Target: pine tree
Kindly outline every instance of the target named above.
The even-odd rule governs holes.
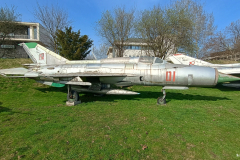
[[[60,55],[70,60],[81,60],[85,58],[90,52],[89,48],[92,46],[93,41],[89,39],[87,35],[80,36],[80,30],[79,30],[76,32],[72,31],[72,27],[71,26],[69,27],[65,27],[65,31],[59,30],[58,30],[56,34],[57,38],[57,47]]]

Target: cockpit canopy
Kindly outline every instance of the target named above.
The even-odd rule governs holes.
[[[163,60],[157,57],[156,57],[142,56],[140,57],[139,58],[139,62],[144,63],[153,63],[151,64],[156,63],[163,63]]]
[[[149,63],[153,64],[158,63],[165,63],[167,62],[157,57],[141,56],[139,57],[122,57],[112,58],[102,59],[100,63]]]

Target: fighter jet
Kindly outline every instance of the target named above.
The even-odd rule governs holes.
[[[111,88],[111,85],[121,86],[123,87],[135,85],[160,86],[163,86],[162,91],[164,96],[158,97],[157,102],[159,104],[166,104],[166,89],[188,89],[189,86],[206,87],[214,87],[218,82],[239,80],[239,78],[219,73],[215,68],[187,65],[171,64],[157,57],[125,57],[97,60],[86,60],[70,61],[36,43],[21,43],[20,46],[22,46],[35,64],[25,64],[23,65],[29,69],[23,68],[4,69],[0,70],[1,75],[9,77],[30,78],[46,85],[57,87],[62,87],[68,84],[68,90],[67,99],[76,102],[79,100],[79,96],[78,92],[89,92],[99,94],[128,95],[140,94],[132,91]]]
[[[240,77],[240,63],[230,64],[214,64],[198,59],[182,54],[171,54],[173,55],[169,55],[166,60],[171,61],[175,64],[192,65],[202,66],[215,68],[219,71],[218,72],[225,74],[229,74],[235,76]],[[224,86],[231,87],[240,87],[240,82],[234,82],[232,83],[225,83],[221,84]]]

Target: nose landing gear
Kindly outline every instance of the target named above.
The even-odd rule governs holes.
[[[183,90],[185,90],[189,88],[185,86],[165,86],[162,88],[163,96],[158,98],[157,100],[157,104],[163,105],[166,104],[166,94],[165,90],[168,89]]]
[[[158,97],[157,102],[157,104],[162,105],[166,104],[166,93],[165,89],[162,89],[163,95],[162,97]]]

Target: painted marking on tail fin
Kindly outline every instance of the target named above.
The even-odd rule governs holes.
[[[39,60],[44,60],[44,53],[40,53],[42,54],[39,54]]]
[[[42,54],[39,54],[39,60],[44,60],[44,53],[40,53]]]

